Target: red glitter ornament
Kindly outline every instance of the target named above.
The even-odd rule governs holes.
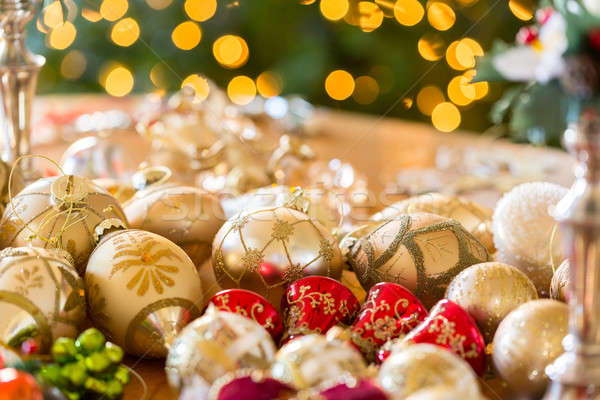
[[[11,368],[0,369],[0,400],[13,400],[17,399],[22,400],[43,400],[43,396],[40,388],[34,377],[27,373]]]
[[[259,371],[248,371],[242,370],[226,375],[215,382],[211,388],[208,395],[208,400],[236,400],[240,399],[253,400],[291,399],[295,395],[296,391],[288,385],[268,376],[263,372]]]
[[[331,387],[320,392],[318,399],[329,400],[387,400],[388,398],[384,391],[369,380],[363,380],[352,384],[345,382]]]

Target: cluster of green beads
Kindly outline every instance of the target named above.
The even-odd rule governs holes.
[[[41,378],[47,383],[60,389],[69,400],[78,400],[96,396],[103,399],[110,400],[120,399],[123,393],[123,389],[130,379],[129,371],[125,366],[120,364],[123,357],[123,350],[118,346],[105,340],[104,336],[98,329],[90,328],[80,334],[76,340],[69,338],[58,338],[52,346],[51,352],[54,362],[43,366],[40,372]]]

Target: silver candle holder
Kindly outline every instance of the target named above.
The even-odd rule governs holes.
[[[0,0],[0,37],[4,40],[0,40],[0,94],[2,101],[2,123],[1,127],[4,139],[2,158],[11,164],[19,157],[30,153],[31,117],[32,104],[34,99],[38,76],[40,69],[45,64],[45,58],[39,55],[32,54],[25,45],[25,26],[32,19],[40,0]],[[20,165],[26,178],[33,179],[36,175],[32,166],[31,160],[24,160]]]

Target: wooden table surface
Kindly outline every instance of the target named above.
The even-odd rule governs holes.
[[[486,138],[462,132],[440,133],[428,125],[393,119],[380,119],[370,116],[324,110],[318,110],[314,125],[319,133],[306,139],[321,159],[337,158],[350,163],[367,177],[370,189],[375,193],[381,193],[400,170],[408,168],[426,168],[435,166],[439,146],[455,149],[476,148],[491,155],[501,150],[533,165],[543,159],[552,166],[537,178],[566,185],[572,181],[571,158],[565,153],[558,150],[534,148]],[[116,100],[101,96],[43,97],[35,104],[39,112],[57,109],[68,112],[70,107],[82,108],[80,104],[85,104],[88,110],[118,108],[129,110],[133,109],[132,102],[127,100]],[[147,387],[146,400],[168,400],[177,398],[167,385],[162,361],[127,359],[127,363],[139,373]],[[149,144],[132,132],[123,132],[118,140],[131,151],[129,155],[137,163],[143,161],[150,149]],[[44,154],[58,161],[68,142],[37,144],[33,153]],[[497,190],[489,189],[470,194],[492,208],[501,194]],[[135,377],[126,389],[125,400],[143,399],[144,387]],[[490,387],[484,389],[490,399],[500,399],[504,396],[497,383],[492,382]],[[39,121],[36,126],[44,123]]]

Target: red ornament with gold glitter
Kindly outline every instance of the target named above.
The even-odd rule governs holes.
[[[444,347],[466,360],[472,367],[477,374],[482,375],[485,371],[485,346],[483,337],[474,321],[465,310],[455,303],[446,299],[442,299],[432,309],[425,321],[407,335],[402,341],[404,343],[429,343]]]
[[[381,282],[372,287],[369,292],[366,300],[363,304],[357,320],[353,324],[351,330],[351,340],[363,353],[369,360],[373,360],[378,349],[387,341],[407,334],[426,318],[428,312],[421,303],[409,290],[398,284],[387,282]]]
[[[215,305],[218,310],[236,313],[252,319],[264,327],[276,342],[280,338],[283,331],[283,324],[281,319],[274,306],[257,293],[248,290],[240,289],[228,289],[219,292],[213,296],[209,302]]]
[[[0,369],[0,400],[13,400],[17,399],[22,400],[43,400],[43,396],[40,388],[34,377],[29,374],[13,368]]]
[[[282,306],[284,322],[286,328],[283,339],[285,343],[299,336],[312,333],[319,333],[323,334],[332,327],[339,324],[350,325],[359,312],[360,304],[350,290],[334,279],[320,276],[310,276],[293,282],[288,288]]]

